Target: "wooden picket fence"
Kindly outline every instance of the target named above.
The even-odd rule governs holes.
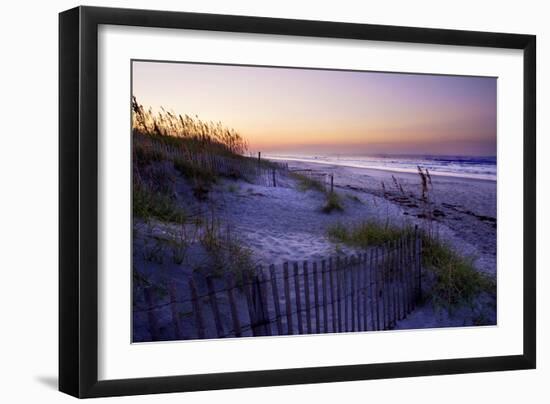
[[[320,183],[323,187],[326,192],[334,192],[334,174],[327,172],[322,172],[317,170],[309,169],[289,169],[288,172],[299,174],[303,176],[307,177]]]
[[[267,268],[259,267],[255,274],[244,274],[239,278],[229,274],[219,277],[195,275],[189,278],[186,284],[171,284],[162,299],[155,298],[154,288],[150,287],[143,290],[145,306],[133,314],[144,317],[149,333],[143,340],[170,340],[305,334],[386,330],[394,328],[397,321],[404,319],[415,307],[421,296],[421,270],[422,241],[420,236],[416,233],[357,255],[332,257],[323,260],[286,263],[279,267],[271,265]]]

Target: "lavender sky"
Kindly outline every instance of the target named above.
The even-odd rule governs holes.
[[[157,110],[162,106],[179,114],[198,115],[201,120],[218,122],[235,129],[250,142],[250,152],[313,154],[428,154],[496,156],[496,78],[318,70],[133,61],[133,93],[144,106]]]

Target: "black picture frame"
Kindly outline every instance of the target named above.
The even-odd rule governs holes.
[[[528,35],[405,27],[209,14],[87,7],[78,7],[59,14],[59,276],[59,387],[61,391],[80,398],[283,385],[495,371],[536,368],[536,161],[536,36]],[[524,70],[523,85],[524,197],[523,272],[523,350],[522,355],[305,368],[98,381],[98,141],[97,137],[98,123],[98,28],[100,24],[266,34],[383,41],[518,49],[523,50]]]

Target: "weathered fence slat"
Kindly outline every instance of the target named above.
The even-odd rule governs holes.
[[[189,287],[191,291],[192,299],[193,310],[195,314],[195,321],[198,337],[200,339],[205,339],[205,330],[201,307],[200,303],[198,299],[197,289],[192,275],[189,279]]]
[[[394,327],[398,319],[399,313],[399,298],[398,277],[397,277],[399,262],[399,250],[398,239],[393,242],[394,247],[393,252],[392,269],[391,274],[392,278],[393,300],[394,304],[392,328]]]
[[[337,312],[335,304],[336,303],[335,296],[335,290],[334,273],[333,262],[332,258],[329,258],[329,274],[330,286],[331,294],[330,292],[331,298],[332,320],[332,332],[336,332],[337,330]]]
[[[389,329],[389,322],[391,315],[390,301],[389,284],[389,277],[388,272],[390,259],[391,255],[390,254],[389,248],[386,244],[384,247],[384,257],[382,261],[382,266],[383,270],[382,274],[383,280],[383,284],[384,292],[383,290],[384,300],[385,316],[384,321],[384,325],[383,329],[385,330]]]
[[[364,281],[366,268],[363,257],[363,253],[358,255],[359,265],[358,269],[357,278],[358,286],[357,284],[358,296],[357,300],[358,312],[358,331],[364,331],[364,304],[366,293],[364,286]]]
[[[211,276],[206,276],[206,280],[208,291],[208,298],[212,311],[214,319],[217,334],[218,338],[223,338],[224,334],[221,318],[214,288],[213,281]]]
[[[157,318],[151,308],[147,313],[148,323],[148,327],[152,340],[156,341],[160,340],[160,335],[158,323]],[[150,308],[154,306],[154,287],[147,287],[143,289],[145,301]]]
[[[176,286],[174,282],[170,282],[168,286],[169,293],[171,305],[170,303],[172,321],[174,328],[174,334],[175,338],[179,340],[184,338],[183,334],[183,330],[180,317],[177,306],[177,290]]]
[[[315,330],[316,334],[321,332],[320,327],[320,314],[319,299],[318,276],[318,271],[317,262],[313,262],[312,267],[313,274],[314,292],[314,300],[315,322]]]
[[[416,306],[416,298],[414,278],[414,247],[415,239],[412,235],[409,241],[409,264],[408,268],[409,278],[409,287],[412,298],[411,300],[410,311],[414,310]]]
[[[395,326],[398,316],[398,290],[396,282],[396,276],[398,264],[398,245],[397,241],[392,241],[392,257],[390,274],[392,294],[393,296],[393,315],[392,319],[391,328]]]
[[[391,316],[392,312],[391,301],[392,297],[391,292],[390,276],[391,262],[391,242],[386,247],[385,258],[383,264],[384,270],[383,274],[384,278],[384,292],[386,303],[385,301],[386,313],[386,320],[384,328],[385,330],[390,329],[391,325]]]
[[[370,287],[369,280],[370,276],[368,257],[371,254],[364,253],[362,259],[363,257],[363,280],[362,284],[363,290],[363,330],[368,332],[368,300],[370,296],[370,292],[367,291]]]
[[[407,314],[407,304],[408,300],[407,295],[407,290],[405,282],[405,260],[406,248],[407,246],[405,242],[405,236],[403,236],[399,242],[401,246],[401,253],[399,254],[400,258],[399,273],[399,286],[401,290],[401,317],[399,317],[400,320],[404,319]]]
[[[293,335],[292,312],[292,307],[290,291],[289,278],[289,271],[288,264],[286,261],[283,265],[284,279],[285,303],[286,308],[287,330],[287,335]]]
[[[418,286],[419,290],[418,297],[419,300],[422,300],[422,254],[423,242],[421,237],[419,237],[418,240],[418,245],[419,245],[417,253],[418,261]]]
[[[342,311],[341,290],[342,286],[341,273],[342,272],[341,267],[342,267],[339,255],[336,259],[336,269],[335,274],[336,282],[337,304],[337,308],[338,332],[342,332]]]
[[[378,248],[376,248],[373,253],[371,250],[370,260],[371,266],[370,272],[371,280],[371,313],[375,308],[376,314],[372,316],[373,330],[380,330],[379,300],[379,295],[378,270]]]
[[[387,329],[391,329],[393,325],[394,319],[394,298],[392,277],[393,273],[394,257],[393,243],[390,241],[388,251],[388,259],[387,266],[388,266],[386,274],[387,278],[388,298],[388,306],[389,310],[388,324]]]
[[[350,302],[351,308],[350,306],[351,322],[351,331],[355,332],[356,330],[355,325],[356,327],[355,318],[356,318],[355,305],[357,297],[356,289],[357,285],[357,281],[356,277],[357,269],[355,263],[355,256],[350,256],[350,263],[351,266],[350,271],[350,287],[351,291]]]
[[[241,337],[242,333],[236,304],[233,292],[233,290],[236,286],[236,283],[233,274],[228,274],[225,279],[226,279],[226,285],[232,320],[235,337]]]
[[[415,247],[414,251],[415,255],[415,276],[417,292],[416,292],[418,301],[422,299],[421,273],[420,267],[421,251],[421,239],[418,235],[418,229],[415,225]]]
[[[414,285],[414,240],[415,240],[413,236],[411,236],[409,242],[409,258],[408,256],[409,261],[408,266],[409,288],[411,296],[412,296],[411,301],[409,313],[413,311],[416,305],[416,295]]]
[[[399,283],[401,292],[402,299],[401,310],[401,315],[400,320],[404,319],[406,315],[406,311],[407,293],[404,281],[405,281],[404,271],[405,265],[405,247],[406,249],[405,241],[405,237],[402,237],[400,241],[401,250],[400,257],[399,279]]]
[[[298,330],[299,334],[304,334],[303,325],[301,302],[301,294],[300,287],[299,270],[298,263],[294,262],[294,272],[295,294],[295,298],[296,302],[297,314]]]
[[[402,285],[404,292],[405,299],[404,304],[404,319],[409,313],[409,309],[411,298],[409,287],[408,276],[408,265],[409,243],[409,235],[403,237],[402,246],[403,244],[403,251],[402,258],[403,256],[402,279]]]
[[[257,278],[259,297],[261,316],[261,321],[266,336],[272,336],[271,323],[269,318],[268,301],[267,281],[264,275],[262,268],[260,266]]]
[[[372,323],[372,312],[371,307],[369,303],[372,299],[372,293],[370,281],[371,277],[371,267],[369,259],[370,259],[371,252],[365,253],[364,254],[364,271],[363,286],[364,290],[363,311],[364,321],[363,319],[364,327],[364,331],[369,331],[369,319]]]
[[[359,317],[360,321],[359,331],[366,331],[366,304],[367,292],[366,285],[367,267],[365,257],[366,259],[366,254],[362,253],[359,256],[360,263],[358,282],[359,294],[360,298],[358,302],[360,309],[360,313]]]
[[[247,303],[247,307],[249,315],[249,318],[252,335],[255,336],[260,335],[257,328],[257,322],[252,295],[253,284],[254,280],[246,272],[243,276],[243,289]]]
[[[309,273],[308,262],[304,260],[303,265],[304,289],[305,301],[306,319],[307,333],[310,334],[312,333],[311,310],[310,305],[310,294]]]
[[[349,291],[348,293],[349,277],[348,258],[346,255],[343,260],[344,263],[342,272],[343,280],[343,287],[344,309],[344,323],[345,325],[344,332],[348,332],[350,330],[349,325],[349,317],[348,300],[348,296],[351,297]]]
[[[277,326],[277,331],[278,335],[283,335],[282,321],[281,317],[279,295],[278,290],[277,279],[275,273],[275,267],[272,263],[269,268],[273,299]]]
[[[406,235],[401,241],[402,251],[401,258],[402,256],[402,261],[400,275],[400,282],[403,294],[402,319],[404,319],[408,313],[408,302],[410,301],[410,297],[408,291],[406,279],[406,268],[407,262],[406,258],[407,250],[407,241],[408,239]]]
[[[395,270],[395,288],[397,301],[396,314],[395,321],[401,320],[401,308],[403,297],[401,287],[401,281],[400,277],[401,269],[401,238],[395,241],[396,245]]]
[[[323,332],[327,333],[328,331],[329,333],[328,326],[328,318],[327,295],[327,291],[326,268],[326,261],[322,259],[321,264],[321,273],[322,283],[323,305]]]

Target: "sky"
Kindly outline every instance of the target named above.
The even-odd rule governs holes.
[[[132,65],[133,83],[133,94],[143,106],[158,110],[161,106],[178,114],[197,115],[201,120],[217,122],[234,129],[248,141],[251,153],[261,152],[276,154],[365,154],[451,155],[496,156],[496,78],[353,71],[344,71],[246,66],[134,61]]]

